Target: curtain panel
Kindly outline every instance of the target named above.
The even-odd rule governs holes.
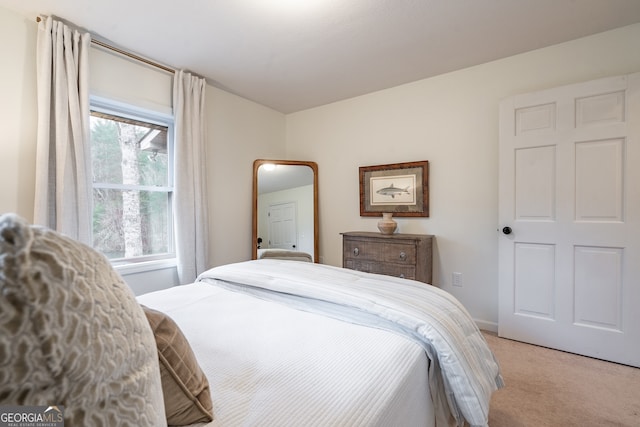
[[[36,180],[34,214],[34,223],[54,229],[86,244],[91,245],[91,182],[89,140],[89,94],[88,59],[91,37],[89,33],[83,33],[47,16],[39,22],[37,38],[37,85],[38,113],[36,163]]]
[[[206,215],[206,206],[207,200],[205,164],[206,160],[205,109],[206,80],[181,70],[176,72],[174,79],[173,101],[175,130],[175,157],[174,162],[175,182],[174,208],[176,235],[177,269],[180,283],[191,283],[202,272],[208,268],[208,219]]]

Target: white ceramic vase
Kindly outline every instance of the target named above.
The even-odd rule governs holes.
[[[392,213],[382,213],[382,219],[378,221],[377,225],[379,230],[383,234],[389,235],[394,233],[397,227],[397,223],[392,217]]]

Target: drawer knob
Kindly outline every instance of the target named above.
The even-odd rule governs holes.
[[[399,258],[404,261],[407,257],[405,252],[403,251],[401,252],[400,253]]]
[[[359,254],[359,247],[358,249],[357,247],[353,249],[353,254],[356,256],[360,255]]]

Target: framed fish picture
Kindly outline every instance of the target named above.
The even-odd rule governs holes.
[[[396,217],[429,217],[428,165],[428,161],[412,162],[359,167],[360,193],[360,216],[379,216],[383,213],[390,212]]]

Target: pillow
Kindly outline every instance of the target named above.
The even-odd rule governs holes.
[[[208,422],[213,420],[212,405],[208,380],[200,367],[186,338],[175,322],[167,315],[159,311],[142,306],[155,336],[159,359],[166,418],[169,425],[178,426],[201,422]]]
[[[112,268],[109,261],[95,250],[49,229],[30,225],[15,214],[0,215],[0,405],[64,405],[64,420],[70,426],[109,426],[113,425],[166,426],[158,358],[152,331],[130,288]]]

